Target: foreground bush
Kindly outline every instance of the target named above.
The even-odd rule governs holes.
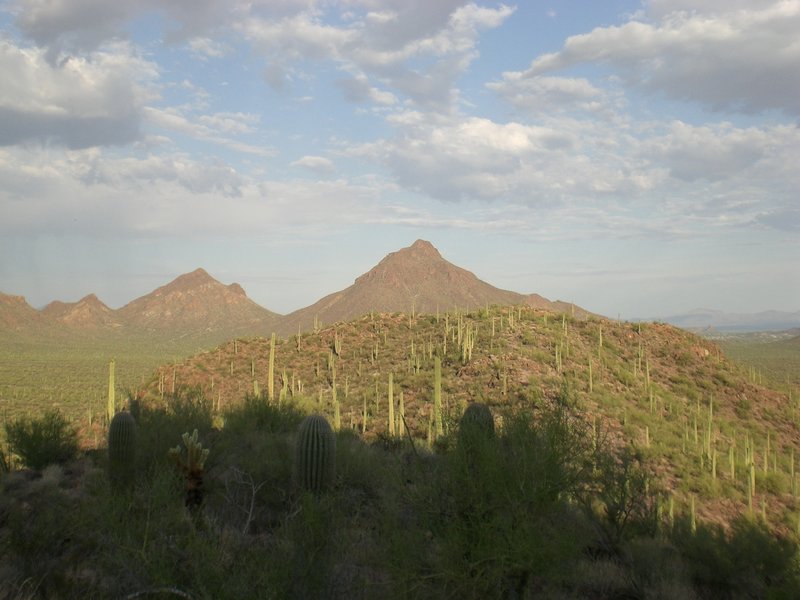
[[[51,464],[63,464],[77,457],[79,447],[77,431],[58,410],[49,410],[41,417],[22,417],[6,424],[6,435],[9,452],[19,457],[24,465],[33,469],[40,470]]]

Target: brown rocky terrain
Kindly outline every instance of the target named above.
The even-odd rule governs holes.
[[[24,331],[36,326],[45,321],[41,313],[29,305],[23,296],[9,295],[0,292],[0,330],[15,332]]]
[[[68,326],[78,328],[91,328],[108,327],[115,328],[122,325],[114,310],[107,306],[94,294],[90,294],[76,302],[68,303],[57,301],[53,301],[43,308],[41,313],[44,318],[61,323]]]

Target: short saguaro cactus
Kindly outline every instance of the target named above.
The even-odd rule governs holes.
[[[119,412],[114,416],[109,425],[108,442],[108,458],[109,478],[114,489],[118,491],[132,487],[135,477],[137,433],[137,427],[134,417],[128,412]]]
[[[336,443],[335,435],[330,425],[323,415],[310,415],[303,420],[298,429],[296,440],[294,472],[295,481],[299,488],[316,494],[332,487],[335,477]]]
[[[459,433],[459,439],[464,439],[465,437],[480,436],[487,439],[494,437],[495,429],[493,416],[488,406],[481,403],[471,403],[465,410],[460,422]]]

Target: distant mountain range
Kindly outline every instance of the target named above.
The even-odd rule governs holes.
[[[53,301],[40,311],[31,307],[24,297],[0,294],[0,332],[9,335],[32,336],[52,336],[157,335],[218,341],[235,336],[266,335],[273,331],[282,335],[311,330],[316,322],[328,324],[357,318],[370,312],[434,313],[455,308],[472,309],[490,305],[526,305],[558,312],[570,312],[579,317],[589,316],[588,311],[567,302],[552,302],[536,294],[522,294],[497,288],[479,279],[472,273],[445,260],[430,242],[418,240],[411,246],[389,254],[368,272],[358,277],[350,287],[328,295],[312,305],[283,316],[260,306],[249,298],[239,284],[223,285],[201,268],[186,274],[116,310],[109,308],[92,293],[73,303]]]
[[[695,331],[712,330],[723,332],[781,331],[800,327],[800,312],[765,311],[756,313],[728,313],[721,311],[701,308],[690,311],[687,313],[658,319],[681,328]]]

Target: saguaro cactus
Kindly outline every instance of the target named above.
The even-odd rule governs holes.
[[[109,424],[115,415],[115,360],[111,359],[109,366],[108,394],[107,403],[107,415]]]
[[[133,485],[135,474],[136,447],[137,429],[135,420],[129,412],[120,412],[115,415],[111,421],[108,434],[109,476],[112,486],[117,491],[129,488]]]
[[[300,488],[317,494],[331,487],[335,478],[336,439],[334,433],[325,417],[320,415],[310,415],[302,421],[297,432],[294,471],[295,481]]]
[[[388,433],[391,438],[395,435],[395,425],[394,402],[393,373],[389,373],[388,388]]]
[[[274,402],[275,398],[274,389],[274,373],[275,357],[276,335],[273,331],[270,340],[269,365],[268,368],[268,398],[270,402]]]
[[[437,356],[434,360],[434,410],[435,432],[436,436],[438,437],[443,435],[442,409],[441,386],[441,359]]]
[[[476,434],[488,437],[494,436],[495,429],[493,417],[491,411],[487,405],[480,403],[471,403],[465,410],[460,422],[460,426],[459,430],[460,436],[464,434]]]

